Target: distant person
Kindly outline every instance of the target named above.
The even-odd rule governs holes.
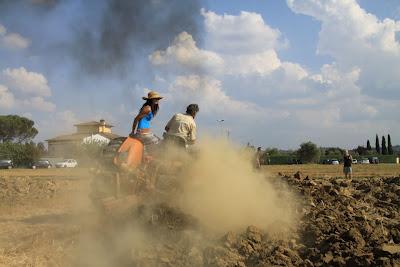
[[[199,106],[196,104],[190,104],[186,109],[186,114],[179,113],[175,114],[170,120],[165,127],[164,140],[168,143],[172,143],[181,147],[185,147],[188,145],[192,145],[196,142],[197,128],[195,121],[195,117],[199,111]]]
[[[346,180],[347,178],[352,179],[352,160],[353,160],[351,155],[349,154],[348,150],[345,150],[344,159],[343,157],[344,167],[343,171],[345,175]]]
[[[261,167],[261,163],[262,151],[261,147],[258,147],[256,151],[256,153],[254,157],[254,166],[256,169],[260,169]]]

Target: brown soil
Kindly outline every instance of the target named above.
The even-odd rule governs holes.
[[[288,188],[298,195],[301,201],[296,210],[301,219],[297,229],[289,229],[285,236],[273,236],[262,231],[255,226],[251,226],[238,233],[228,232],[221,236],[210,235],[197,223],[196,219],[173,208],[159,203],[143,206],[132,212],[126,220],[115,222],[97,220],[87,198],[89,179],[13,177],[0,178],[0,266],[273,266],[400,266],[400,177],[368,179],[358,178],[351,181],[336,178],[318,179],[306,177],[300,173],[296,177],[288,176],[270,178],[277,190]]]
[[[275,187],[280,188],[288,187],[299,195],[302,201],[297,210],[301,218],[297,230],[289,229],[290,233],[283,238],[269,235],[252,225],[241,233],[228,233],[222,237],[208,236],[198,227],[179,224],[166,225],[169,231],[165,232],[166,222],[146,220],[147,230],[153,240],[138,248],[132,247],[128,262],[140,266],[400,266],[400,177],[372,179],[359,179],[351,181],[333,178],[329,180],[306,178],[297,173],[296,178],[285,176],[280,179],[274,179]],[[172,209],[163,207],[163,213],[170,212],[170,217],[187,218],[187,216],[176,212]]]
[[[21,177],[0,177],[0,266],[64,266],[71,256],[73,250],[76,246],[82,224],[88,213],[87,202],[84,195],[87,191],[88,179],[53,178],[23,176]]]

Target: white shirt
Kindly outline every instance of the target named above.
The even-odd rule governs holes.
[[[192,141],[196,140],[196,124],[192,116],[190,115],[185,114],[177,113],[171,119],[166,126],[168,129],[167,135],[177,136],[183,138],[187,141]]]

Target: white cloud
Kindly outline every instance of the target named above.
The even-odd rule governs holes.
[[[366,83],[366,74],[373,69],[377,72],[370,75],[377,81],[394,81],[398,78],[393,73],[400,70],[400,66],[392,70],[390,66],[397,66],[400,61],[396,62],[389,57],[397,58],[396,45],[388,34],[383,34],[382,28],[374,24],[387,24],[387,30],[394,25],[386,21],[379,21],[372,14],[365,17],[365,23],[372,21],[364,30],[361,25],[352,25],[346,28],[346,23],[352,24],[348,17],[355,19],[363,16],[363,10],[355,8],[350,0],[346,1],[347,5],[335,10],[334,2],[340,5],[343,1],[311,1],[293,1],[304,9],[311,3],[319,7],[312,11],[317,19],[323,18],[318,49],[320,53],[329,54],[335,59],[332,63],[323,65],[319,71],[311,72],[298,63],[281,60],[278,53],[280,47],[285,43],[280,41],[280,32],[266,25],[259,14],[251,13],[242,13],[237,16],[227,15],[219,15],[213,12],[203,12],[206,31],[204,38],[204,48],[199,47],[187,33],[176,39],[171,46],[151,56],[152,64],[158,68],[162,65],[167,72],[157,74],[157,82],[167,89],[164,94],[168,96],[168,101],[174,102],[174,107],[193,102],[199,103],[202,114],[213,117],[224,118],[230,121],[240,121],[240,125],[231,125],[233,132],[244,137],[250,135],[242,128],[258,130],[250,134],[260,140],[265,140],[265,136],[275,136],[274,145],[291,146],[307,139],[334,145],[351,144],[379,127],[398,124],[398,119],[394,114],[400,105],[399,101],[374,97]],[[339,33],[335,34],[334,27],[338,23]],[[340,136],[347,136],[346,141],[341,141]],[[349,29],[358,33],[344,33]],[[184,53],[180,55],[178,51],[183,48]],[[211,53],[213,58],[203,56]],[[400,129],[386,126],[385,129]],[[374,90],[379,92],[379,88],[372,86]],[[329,22],[332,29],[325,27]]]
[[[268,120],[285,118],[290,114],[285,110],[276,110],[261,106],[253,102],[235,99],[224,90],[222,82],[219,80],[209,76],[193,75],[186,76],[177,76],[168,89],[167,95],[173,96],[168,100],[174,102],[174,106],[185,106],[189,103],[195,103],[199,104],[202,116],[214,117],[222,117],[229,121],[234,121],[239,120],[243,122],[248,122],[258,117]]]
[[[188,67],[190,71],[200,71],[204,70],[213,71],[217,71],[222,67],[224,63],[222,58],[217,54],[213,52],[208,51],[199,49],[196,44],[191,35],[186,32],[181,32],[174,40],[170,47],[169,47],[164,51],[159,50],[154,52],[149,58],[152,64],[156,66],[163,65],[167,65],[184,66],[186,71]]]
[[[24,67],[13,69],[8,68],[2,71],[2,78],[3,82],[10,88],[21,93],[29,95],[40,96],[47,97],[51,95],[51,90],[49,86],[46,78],[40,73],[32,72],[27,71]]]
[[[25,49],[30,46],[31,41],[17,33],[7,33],[7,29],[2,25],[0,23],[0,46],[3,46],[7,48],[14,49]]]
[[[4,45],[7,47],[17,49],[24,49],[30,46],[30,41],[19,34],[15,33],[11,33],[4,36],[3,41]]]
[[[14,107],[15,101],[14,96],[8,89],[8,88],[3,85],[0,84],[0,109],[9,109]]]
[[[4,36],[5,35],[7,31],[5,27],[1,24],[0,25],[0,36]]]
[[[267,75],[281,66],[281,62],[278,57],[274,50],[267,50],[260,53],[253,54],[237,55],[234,56],[230,55],[225,55],[226,63],[225,74],[236,75],[247,75],[252,74]]]
[[[40,96],[36,96],[29,99],[22,100],[23,105],[29,108],[33,108],[31,109],[47,112],[51,112],[55,110],[56,106],[54,103],[47,101],[41,97]]]
[[[177,36],[171,46],[164,50],[157,50],[149,56],[150,62],[155,66],[159,67],[164,66],[169,73],[176,72],[185,74],[196,73],[211,73],[215,76],[224,75],[248,75],[252,74],[261,75],[267,75],[281,67],[287,72],[289,76],[295,76],[302,79],[307,72],[299,65],[286,62],[282,63],[278,57],[276,51],[272,49],[257,53],[245,54],[238,53],[234,55],[224,54],[218,54],[212,51],[203,50],[198,48],[191,35],[185,32]]]
[[[207,34],[206,47],[211,50],[216,51],[222,54],[234,54],[259,53],[267,50],[279,48],[287,45],[286,41],[280,41],[281,35],[279,29],[274,29],[265,23],[261,15],[256,13],[243,11],[237,16],[225,14],[223,15],[219,15],[211,11],[202,10],[202,14],[205,19],[205,29]]]
[[[192,102],[199,103],[203,114],[211,114],[233,121],[238,119],[250,127],[257,127],[261,129],[266,122],[277,123],[284,118],[289,124],[311,129],[334,128],[347,121],[354,121],[375,118],[379,113],[378,109],[373,106],[371,100],[361,96],[361,88],[357,85],[360,75],[360,69],[355,67],[351,68],[346,71],[341,70],[336,63],[324,65],[319,73],[310,73],[298,63],[281,61],[274,48],[261,50],[257,46],[252,50],[250,45],[244,50],[239,48],[237,53],[233,54],[204,50],[198,47],[188,33],[182,33],[177,37],[172,45],[163,51],[158,51],[150,56],[150,60],[154,66],[164,65],[168,72],[167,76],[157,76],[157,80],[169,85],[166,94],[169,100],[180,106]],[[225,17],[214,13],[210,13],[215,21]],[[240,33],[234,38],[243,43],[248,41],[240,38]],[[235,132],[242,132],[237,125],[233,125]],[[235,25],[241,29],[252,25]],[[206,71],[207,75],[202,74],[205,70],[213,69],[219,71]],[[206,57],[203,55],[212,53],[213,57]],[[235,20],[235,16],[229,16],[229,20]],[[207,44],[209,35],[204,37]],[[343,101],[350,97],[352,101]],[[211,38],[216,38],[216,31]],[[245,24],[247,20],[239,20]],[[216,61],[211,58],[221,59]],[[311,127],[316,122],[320,123]]]
[[[219,15],[213,12],[202,10],[205,21],[206,35],[204,39],[204,43],[208,50],[200,49],[196,44],[191,35],[185,32],[178,35],[170,46],[164,50],[159,50],[153,53],[149,58],[151,63],[155,66],[164,66],[168,65],[168,72],[176,71],[184,75],[192,73],[209,73],[215,76],[232,75],[246,76],[249,75],[270,75],[273,71],[281,69],[289,78],[298,77],[295,79],[302,79],[307,73],[300,65],[288,62],[281,62],[275,49],[284,46],[280,39],[280,31],[272,28],[266,24],[260,15],[256,13],[242,12],[238,16],[228,15]]]
[[[288,5],[294,12],[311,16],[321,22],[321,30],[319,34],[318,53],[328,55],[334,58],[338,68],[345,72],[354,68],[359,68],[359,83],[362,91],[369,95],[381,98],[395,98],[400,99],[400,90],[397,89],[400,82],[400,44],[396,37],[400,29],[400,21],[396,21],[388,18],[381,20],[374,15],[367,12],[354,0],[287,0]]]
[[[176,79],[169,88],[169,93],[174,95],[173,100],[185,103],[196,102],[200,105],[202,112],[207,113],[217,112],[220,113],[236,114],[240,110],[245,113],[248,112],[252,112],[253,109],[249,108],[255,106],[254,104],[242,102],[234,100],[223,91],[221,81],[208,76],[191,75],[187,76],[177,76]]]
[[[286,78],[289,79],[293,80],[297,80],[299,81],[305,78],[309,75],[307,71],[300,65],[296,63],[288,62],[283,62],[282,65],[282,69],[284,70]]]
[[[47,112],[51,112],[55,110],[56,106],[55,104],[45,99],[47,97],[51,95],[51,90],[47,83],[47,79],[42,74],[34,72],[30,72],[22,67],[15,69],[10,69],[8,68],[2,71],[0,75],[0,81],[4,85],[0,84],[0,107],[11,109],[18,111],[24,111],[28,112],[35,110]]]

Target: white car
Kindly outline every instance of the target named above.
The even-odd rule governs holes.
[[[66,159],[64,160],[55,164],[56,168],[73,168],[77,167],[78,164],[76,160],[72,159]]]
[[[360,159],[362,160],[358,162],[361,164],[370,164],[370,163],[369,159],[365,158],[362,158],[364,159]]]
[[[331,162],[332,165],[339,165],[339,161],[336,159],[332,159]]]

